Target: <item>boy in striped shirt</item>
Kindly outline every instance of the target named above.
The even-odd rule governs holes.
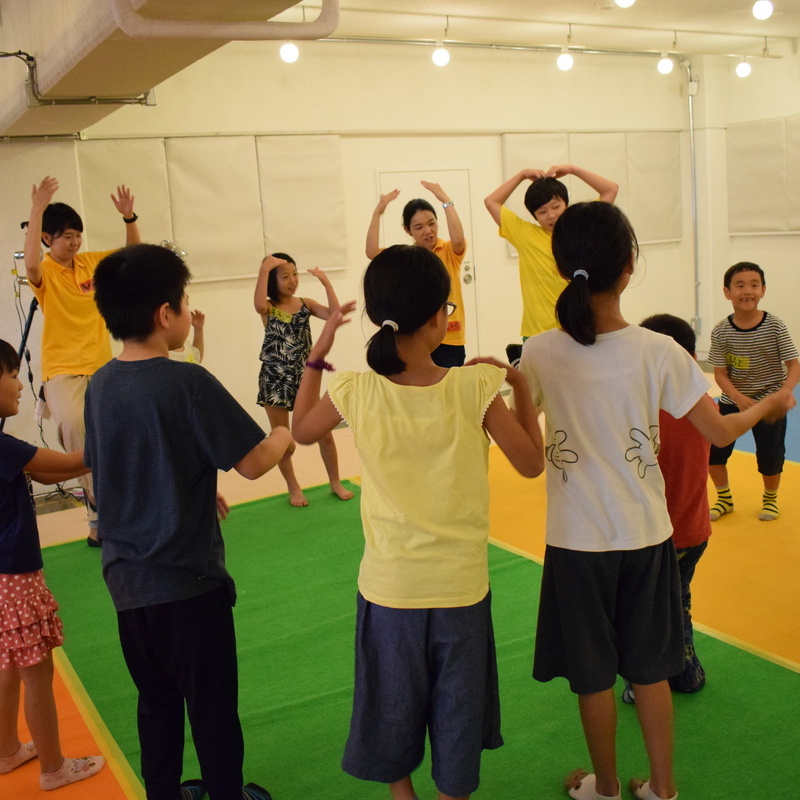
[[[757,308],[766,291],[764,271],[752,262],[740,262],[727,269],[724,278],[724,293],[733,305],[733,313],[716,325],[711,334],[711,345],[708,361],[713,368],[716,381],[722,391],[718,408],[723,415],[745,410],[765,396],[775,392],[792,392],[800,376],[800,364],[797,351],[783,322],[773,315]],[[758,470],[763,475],[764,493],[759,519],[763,521],[776,520],[780,515],[777,499],[785,452],[786,417],[772,423],[760,422],[753,429]],[[710,519],[715,521],[734,509],[726,464],[734,448],[734,443],[724,448],[711,447],[709,473],[717,491],[717,502],[710,508]]]

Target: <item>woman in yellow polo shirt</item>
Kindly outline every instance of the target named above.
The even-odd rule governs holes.
[[[465,359],[465,348],[466,342],[464,305],[461,286],[461,264],[466,253],[467,245],[462,225],[453,201],[439,184],[420,180],[421,185],[432,193],[442,205],[451,240],[441,240],[438,235],[438,219],[433,206],[426,200],[419,198],[411,200],[405,205],[403,212],[403,228],[416,244],[436,254],[443,262],[451,279],[451,289],[449,300],[456,305],[456,309],[448,320],[447,332],[443,341],[432,354],[433,361],[439,366],[446,367],[463,366]],[[371,260],[380,252],[379,237],[380,220],[388,204],[399,196],[399,189],[380,196],[372,217],[366,239],[366,255]]]
[[[32,191],[32,204],[25,238],[24,259],[29,283],[41,307],[44,319],[41,354],[43,389],[49,411],[57,426],[59,444],[68,452],[83,449],[85,434],[83,415],[85,390],[93,373],[111,358],[109,334],[94,302],[94,271],[98,263],[112,251],[79,253],[83,234],[83,222],[76,211],[64,203],[50,203],[60,184],[48,175]],[[126,246],[139,243],[140,237],[133,208],[134,198],[129,189],[123,185],[110,197],[125,222]],[[78,479],[84,490],[89,512],[89,544],[97,547],[97,514],[94,504],[93,484],[90,474]],[[41,244],[51,250],[42,257]]]

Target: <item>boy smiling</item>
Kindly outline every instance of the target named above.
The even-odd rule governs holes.
[[[783,322],[773,315],[757,308],[766,291],[764,271],[752,262],[740,262],[727,269],[724,278],[724,296],[732,302],[733,313],[716,325],[711,334],[711,347],[708,360],[713,369],[716,381],[723,393],[718,404],[723,415],[745,410],[767,395],[777,392],[792,392],[800,376],[800,364],[797,351]],[[786,417],[774,423],[759,422],[753,429],[758,470],[763,475],[764,491],[759,519],[767,522],[780,517],[777,498],[784,461]],[[734,443],[722,449],[712,446],[709,462],[709,473],[718,494],[717,502],[709,509],[712,522],[734,510],[726,464],[734,448]]]

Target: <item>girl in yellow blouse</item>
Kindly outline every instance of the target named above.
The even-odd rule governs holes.
[[[469,797],[478,787],[481,751],[501,746],[496,663],[491,618],[487,559],[488,519],[488,432],[520,473],[533,478],[543,470],[542,441],[535,409],[519,373],[489,358],[456,370],[439,367],[430,356],[444,338],[451,309],[449,276],[439,257],[423,247],[396,245],[376,255],[364,276],[365,312],[379,328],[367,345],[368,372],[337,374],[320,400],[321,371],[332,367],[325,361],[337,329],[355,307],[351,302],[332,312],[309,357],[295,403],[293,435],[301,445],[316,442],[344,419],[351,428],[362,462],[361,512],[366,545],[358,579],[355,689],[351,727],[343,761],[344,770],[361,779],[388,783],[393,800],[416,800],[411,774],[423,759],[426,732],[430,735],[433,777],[441,800]],[[510,411],[498,393],[505,379],[513,386],[515,411]]]

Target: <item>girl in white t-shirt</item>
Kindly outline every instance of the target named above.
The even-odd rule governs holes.
[[[650,780],[630,780],[631,791],[642,800],[677,798],[673,772],[672,700],[667,679],[682,670],[683,646],[679,580],[661,474],[657,466],[659,409],[690,420],[710,442],[729,441],[763,417],[785,413],[791,400],[773,395],[744,413],[723,418],[703,399],[710,384],[687,352],[667,337],[627,323],[620,313],[620,297],[632,276],[639,247],[629,221],[616,206],[594,201],[569,207],[555,225],[552,245],[557,268],[569,282],[557,301],[556,312],[561,327],[527,340],[519,367],[546,419],[545,443],[548,498],[547,538],[533,674],[540,682],[566,676],[579,699],[580,714],[594,772],[576,770],[565,779],[567,793],[578,800],[620,798],[615,746],[616,711],[613,690],[618,673],[634,684],[637,711],[650,763]]]
[[[368,343],[367,360],[372,371],[334,375],[320,400],[321,375],[336,332],[355,306],[351,302],[330,316],[310,355],[295,403],[293,435],[300,444],[314,443],[344,420],[350,425],[362,462],[362,515],[365,545],[358,581],[354,707],[342,768],[358,778],[388,783],[393,800],[416,800],[411,774],[423,758],[426,732],[430,734],[433,776],[441,800],[468,797],[478,786],[481,751],[501,746],[496,664],[491,619],[487,560],[488,516],[488,431],[520,474],[533,478],[543,470],[543,451],[537,416],[521,374],[492,360],[456,369],[441,368],[430,358],[448,328],[450,280],[441,259],[423,247],[396,245],[376,255],[363,277],[367,316],[380,328]],[[498,393],[505,379],[512,385],[517,411],[510,411]]]

